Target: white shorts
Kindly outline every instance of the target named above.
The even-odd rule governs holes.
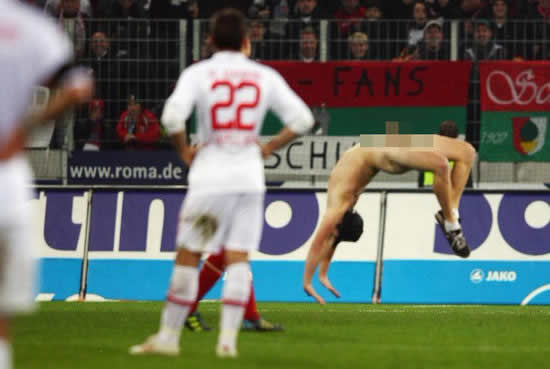
[[[31,171],[26,161],[21,156],[4,162],[0,161],[0,202],[1,206],[0,217],[0,315],[10,315],[14,313],[31,311],[34,307],[35,283],[36,268],[33,248],[31,199],[32,191],[29,187],[32,179]]]
[[[190,190],[184,200],[180,214],[176,244],[178,248],[184,248],[193,252],[208,253],[219,253],[221,249],[250,252],[259,249],[263,224],[264,193],[201,194],[194,195]]]

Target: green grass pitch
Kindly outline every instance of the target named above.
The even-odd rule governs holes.
[[[82,369],[241,368],[289,369],[294,368],[351,368],[395,369],[432,368],[442,369],[461,368],[503,369],[508,368],[550,368],[550,306],[420,306],[398,305],[334,304],[323,306],[311,303],[259,303],[259,309],[265,318],[284,324],[285,331],[281,333],[242,332],[239,339],[239,358],[220,360],[213,354],[218,331],[195,333],[185,330],[182,336],[182,352],[178,358],[154,356],[134,357],[127,354],[128,347],[141,341],[157,330],[162,304],[155,302],[114,302],[92,303],[49,302],[40,304],[39,313],[17,318],[14,323],[16,369]],[[206,321],[216,328],[218,323],[220,305],[216,303],[202,303],[199,308]]]

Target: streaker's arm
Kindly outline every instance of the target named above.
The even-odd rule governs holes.
[[[316,292],[312,285],[313,276],[317,267],[322,261],[328,264],[332,256],[331,250],[337,225],[341,219],[341,215],[337,211],[329,210],[326,214],[318,231],[314,238],[313,242],[306,259],[303,281],[303,287],[306,293],[312,296],[321,304],[325,304],[325,300]],[[329,288],[324,282],[323,284],[336,295],[339,296],[336,290]],[[328,270],[328,266],[326,266],[324,271]]]
[[[334,243],[335,238],[333,234],[326,243],[331,247],[325,248],[326,252],[322,256],[319,267],[319,279],[322,285],[326,288],[337,297],[340,297],[340,293],[333,287],[328,277],[328,272],[331,261],[334,255],[336,249]]]

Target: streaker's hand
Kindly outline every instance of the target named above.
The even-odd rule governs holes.
[[[334,295],[339,298],[341,297],[340,293],[333,287],[327,275],[323,275],[325,276],[319,276],[319,279],[322,285],[326,288]]]
[[[307,295],[311,296],[317,300],[317,302],[318,302],[323,305],[326,304],[325,300],[316,292],[311,283],[304,283],[304,291],[305,291]]]

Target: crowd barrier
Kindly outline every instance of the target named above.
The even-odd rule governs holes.
[[[386,191],[368,190],[360,196],[356,209],[365,219],[365,231],[357,243],[343,243],[338,246],[330,273],[331,280],[343,295],[339,300],[330,295],[316,282],[316,287],[331,302],[365,302],[435,304],[550,304],[550,276],[547,272],[550,262],[550,193],[546,191],[467,191],[462,199],[460,211],[465,233],[473,250],[469,259],[460,259],[453,254],[432,216],[439,209],[435,196],[428,192],[391,190]],[[37,188],[32,204],[36,211],[36,236],[41,265],[39,297],[43,299],[66,300],[75,298],[129,300],[161,300],[165,297],[174,257],[174,241],[179,208],[186,192],[184,188],[162,189],[98,188]],[[254,285],[258,301],[312,301],[302,290],[303,262],[310,246],[313,234],[325,211],[326,192],[322,190],[269,190],[266,196],[263,236],[259,250],[251,256]],[[221,283],[218,283],[205,298],[219,298]]]

